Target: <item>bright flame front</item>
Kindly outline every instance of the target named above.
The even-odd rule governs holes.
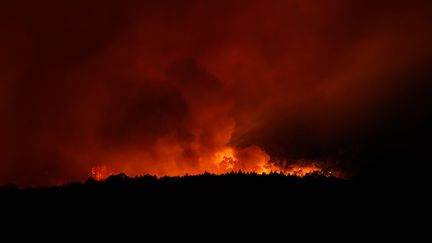
[[[318,161],[312,160],[310,161],[306,160],[292,161],[290,162],[284,161],[276,163],[270,161],[270,156],[258,147],[253,146],[237,150],[232,147],[226,147],[220,150],[209,157],[207,157],[207,161],[202,161],[206,166],[187,174],[193,175],[208,172],[214,174],[223,174],[231,172],[238,172],[264,174],[277,173],[292,176],[303,177],[309,174],[316,173],[323,176],[334,176],[334,171],[328,169],[324,169]],[[111,171],[104,165],[100,166],[91,167],[90,177],[96,180],[104,180],[110,175],[126,171],[119,171],[115,172]],[[154,174],[158,176],[176,176],[183,175],[180,170],[171,169],[168,173]],[[153,174],[146,171],[135,171],[134,174],[130,173],[131,176],[143,174]]]

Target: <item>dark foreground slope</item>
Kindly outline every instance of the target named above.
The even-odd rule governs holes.
[[[98,181],[90,179],[83,183],[71,183],[60,186],[43,188],[28,188],[20,189],[12,185],[4,186],[0,189],[0,194],[4,202],[23,203],[31,202],[49,204],[56,201],[60,205],[66,203],[71,203],[77,205],[95,204],[103,206],[127,204],[151,205],[158,207],[165,205],[172,207],[181,205],[188,206],[194,205],[199,206],[214,204],[220,207],[247,207],[254,204],[262,206],[279,207],[284,207],[288,205],[297,205],[301,206],[310,205],[322,207],[326,205],[333,206],[338,205],[345,206],[351,203],[368,202],[404,194],[410,191],[394,183],[376,183],[359,179],[349,180],[340,179],[333,177],[327,177],[317,174],[309,174],[302,178],[274,173],[267,175],[236,173],[231,173],[223,175],[206,174],[194,176],[172,177],[165,177],[159,178],[147,175],[140,177],[131,178],[123,174],[113,175],[103,181]]]
[[[36,214],[35,218],[45,218],[47,214],[66,218],[79,216],[80,220],[87,220],[91,218],[110,218],[116,215],[129,218],[147,218],[160,219],[168,218],[172,219],[199,217],[201,221],[206,221],[221,217],[230,218],[259,217],[263,215],[278,215],[285,213],[291,216],[310,212],[329,211],[349,205],[354,199],[356,190],[354,185],[349,181],[315,175],[311,175],[301,178],[277,174],[265,175],[233,173],[224,175],[216,175],[206,174],[197,176],[169,177],[160,178],[149,176],[130,178],[123,174],[111,176],[104,181],[97,181],[90,179],[83,183],[71,183],[61,186],[45,188],[31,188],[19,189],[13,186],[3,187],[0,193],[5,208],[14,215],[18,213],[26,216]]]
[[[245,174],[240,172],[221,175],[208,174],[178,177],[164,177],[160,178],[148,175],[131,178],[124,174],[113,175],[102,181],[97,181],[90,178],[85,183],[70,183],[60,186],[40,188],[26,188],[20,189],[12,185],[2,186],[1,193],[25,198],[42,197],[46,196],[99,198],[124,196],[129,197],[140,198],[148,200],[166,197],[199,197],[203,196],[210,197],[216,196],[221,197],[228,196],[232,197],[255,196],[265,196],[310,195],[323,196],[329,194],[345,194],[351,191],[352,184],[348,181],[331,177],[327,177],[316,174],[310,174],[302,178],[294,176],[287,176],[275,173],[267,175],[260,175],[252,173]]]
[[[39,232],[52,232],[67,229],[67,236],[80,235],[86,228],[93,236],[96,228],[101,228],[104,236],[119,232],[124,236],[130,234],[131,229],[142,237],[155,233],[159,238],[180,236],[174,233],[177,229],[188,238],[200,232],[206,232],[207,236],[219,236],[233,233],[245,236],[265,235],[270,236],[276,231],[275,236],[285,238],[287,233],[294,234],[297,230],[315,232],[319,230],[345,232],[344,227],[357,232],[353,235],[362,235],[370,229],[376,229],[380,232],[384,222],[398,224],[402,222],[421,222],[414,219],[418,216],[426,215],[420,202],[411,191],[392,183],[367,182],[359,179],[345,180],[313,174],[301,178],[276,174],[265,175],[234,173],[223,175],[206,174],[197,176],[171,177],[158,178],[151,176],[130,178],[123,174],[112,176],[103,181],[97,181],[90,179],[83,183],[73,183],[56,187],[19,189],[13,186],[3,186],[0,192],[0,200],[2,221],[15,230],[24,228],[35,229]],[[405,220],[408,215],[412,220]]]

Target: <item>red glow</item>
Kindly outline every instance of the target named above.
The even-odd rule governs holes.
[[[94,166],[96,167],[92,167],[90,173],[90,178],[95,179],[93,180],[101,181],[106,179],[110,174],[109,174],[106,166]]]
[[[0,151],[0,183],[16,183],[20,185],[48,185],[86,179],[89,172],[96,179],[102,179],[112,173],[125,173],[131,176],[150,174],[159,176],[194,174],[209,172],[219,174],[232,171],[267,173],[274,171],[301,176],[313,172],[325,173],[335,165],[309,160],[326,158],[339,161],[341,155],[353,160],[344,160],[344,169],[356,167],[356,148],[369,145],[356,137],[365,134],[376,134],[368,128],[379,123],[386,124],[387,112],[400,113],[387,107],[408,107],[398,97],[411,87],[416,87],[414,78],[398,79],[405,74],[410,74],[432,56],[432,13],[430,1],[410,1],[284,0],[266,1],[262,0],[170,1],[98,0],[53,1],[20,0],[7,2],[0,7]],[[282,162],[291,158],[302,158],[306,161]]]
[[[196,175],[205,173],[209,173],[218,175],[233,172],[238,172],[264,174],[276,173],[291,176],[303,177],[309,174],[317,173],[318,175],[325,176],[341,176],[340,172],[336,174],[334,169],[325,169],[316,161],[311,161],[301,160],[297,162],[290,162],[289,164],[285,161],[279,163],[269,162],[269,156],[258,147],[253,147],[247,148],[237,151],[229,146],[209,156],[205,162],[201,157],[200,162],[202,163],[200,166],[201,170],[196,170],[193,172],[182,170],[180,165],[178,169],[172,168],[165,171],[153,174],[159,176],[181,176],[187,174],[192,175]],[[104,180],[110,175],[121,172],[108,169],[106,165],[92,167],[90,174],[93,179],[98,180]],[[132,171],[129,175],[135,176],[143,174],[139,171]],[[246,152],[248,156],[244,156]]]

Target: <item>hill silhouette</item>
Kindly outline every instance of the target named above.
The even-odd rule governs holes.
[[[365,183],[361,180],[347,180],[315,173],[307,174],[303,177],[292,176],[277,173],[263,174],[235,172],[219,175],[207,173],[200,175],[187,175],[179,177],[159,177],[147,175],[132,178],[124,174],[112,175],[105,179],[100,181],[90,178],[84,182],[73,182],[58,186],[35,188],[30,187],[22,188],[9,184],[0,187],[0,194],[9,200],[32,201],[36,200],[49,201],[53,198],[57,200],[62,199],[78,201],[113,203],[117,201],[129,201],[145,203],[155,203],[173,200],[184,202],[189,202],[199,199],[209,199],[221,201],[228,200],[282,202],[288,203],[303,202],[309,202],[315,200],[333,202],[340,200],[359,198],[366,193],[371,193],[379,190],[380,186]]]
[[[39,224],[39,220],[48,218],[54,226],[57,222],[70,223],[74,220],[80,224],[84,223],[90,227],[129,224],[147,225],[151,227],[167,229],[188,227],[186,222],[192,221],[196,227],[203,227],[207,224],[215,224],[219,221],[223,222],[219,227],[230,225],[235,228],[255,222],[264,225],[268,223],[282,225],[310,225],[330,227],[329,222],[335,221],[340,225],[361,219],[374,224],[371,220],[379,215],[388,219],[394,216],[392,208],[403,205],[404,200],[416,200],[411,191],[414,187],[401,187],[397,184],[368,182],[360,177],[348,180],[324,176],[316,172],[302,177],[291,176],[275,173],[261,175],[253,173],[232,172],[227,174],[217,175],[207,173],[200,175],[176,177],[158,177],[147,175],[131,178],[124,174],[113,175],[102,181],[98,181],[91,178],[84,182],[76,182],[58,186],[39,188],[19,188],[14,185],[5,185],[0,187],[1,208],[5,218],[23,223],[22,219],[26,219],[32,227]],[[405,212],[399,207],[399,213]]]

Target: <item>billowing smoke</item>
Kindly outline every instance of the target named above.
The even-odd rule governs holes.
[[[320,2],[304,0],[244,1],[174,1],[95,0],[91,1],[17,0],[0,3],[0,123],[0,183],[14,182],[23,185],[42,185],[85,179],[93,167],[105,166],[107,171],[137,174],[176,175],[236,170],[264,172],[273,168],[290,169],[292,164],[302,162],[308,169],[316,166],[333,167],[349,176],[366,165],[392,160],[390,153],[397,157],[419,154],[427,149],[428,119],[429,114],[432,44],[432,7],[430,1],[358,1],[332,0]]]

